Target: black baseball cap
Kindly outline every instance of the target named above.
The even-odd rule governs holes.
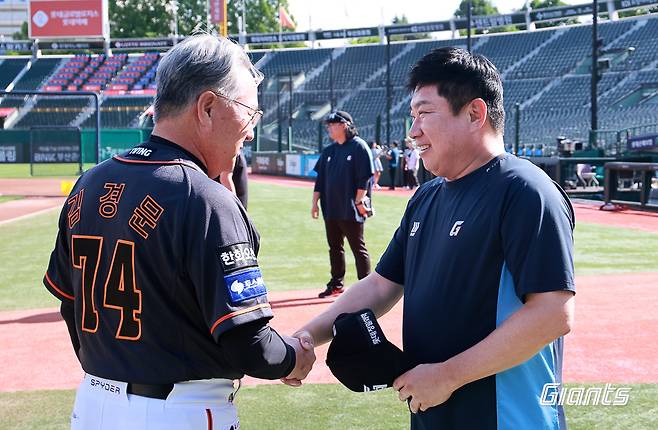
[[[345,123],[349,125],[353,125],[353,120],[351,115],[344,111],[334,111],[329,114],[325,119],[325,123]]]
[[[329,347],[326,362],[335,377],[344,385],[351,390],[357,392],[372,391],[391,387],[397,377],[414,367],[410,359],[396,346],[387,340],[372,310],[364,309],[358,312],[340,314],[336,319],[333,326],[334,338]]]

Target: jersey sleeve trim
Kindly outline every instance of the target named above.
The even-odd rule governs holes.
[[[46,271],[44,278],[44,283],[48,288],[54,295],[68,299],[73,301],[75,297],[66,293],[56,286],[52,280],[50,278],[47,272]]]
[[[255,306],[239,310],[225,315],[217,319],[210,330],[211,335],[217,327],[222,323],[227,320],[240,315],[250,312],[255,311],[260,309],[271,308],[270,303],[264,303]]]

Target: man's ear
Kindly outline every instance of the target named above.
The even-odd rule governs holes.
[[[468,110],[469,120],[471,125],[474,130],[482,128],[485,124],[487,120],[488,110],[487,106],[483,99],[477,98],[471,101],[468,106]]]
[[[213,108],[215,108],[216,96],[210,91],[204,91],[198,98],[196,104],[196,114],[198,119],[201,124],[206,125],[210,123],[211,119],[211,113]]]

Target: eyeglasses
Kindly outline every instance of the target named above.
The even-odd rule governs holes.
[[[229,97],[219,92],[210,90],[214,94],[219,97],[231,102],[235,103],[247,109],[251,114],[248,122],[248,126],[255,127],[263,115],[263,110],[256,108],[250,106],[235,99]]]

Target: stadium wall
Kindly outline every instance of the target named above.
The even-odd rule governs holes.
[[[96,134],[95,130],[82,130],[81,134],[82,146],[82,157],[83,163],[92,163],[101,162],[122,151],[130,148],[148,139],[151,133],[151,129],[103,129],[101,132],[101,139],[102,145],[99,151],[97,151],[96,144]],[[30,130],[3,130],[0,134],[0,163],[29,163]],[[97,161],[97,153],[101,157]]]

